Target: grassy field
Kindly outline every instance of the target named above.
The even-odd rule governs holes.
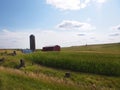
[[[61,83],[59,82],[55,82],[57,81],[52,80],[52,77],[48,77],[43,74],[35,74],[31,72],[27,73],[27,74],[24,72],[19,70],[13,69],[8,68],[0,67],[0,90],[78,90],[79,88],[74,86],[71,84],[67,84],[67,85],[61,81]]]
[[[63,49],[63,51],[59,52],[38,52],[33,54],[27,55],[26,54],[25,58],[31,60],[36,63],[39,64],[44,65],[50,67],[58,68],[61,69],[65,69],[80,72],[90,73],[106,75],[113,76],[120,76],[120,44],[111,45],[113,44],[109,45],[98,45],[77,47],[76,48],[80,48],[81,49],[76,49],[80,51],[76,51],[76,50],[75,47]],[[110,47],[111,49],[112,52],[110,52]],[[83,51],[84,48],[84,53]],[[106,47],[108,48],[105,48]]]
[[[14,50],[0,50],[0,58],[5,58],[5,60],[1,62],[0,63],[0,90],[119,90],[120,88],[120,44],[107,44],[103,45],[95,45],[75,47],[62,48],[62,52],[44,52],[38,51],[31,54],[23,54],[18,50],[16,50],[17,54],[16,56],[12,56],[8,54],[9,53],[13,52]],[[17,69],[17,67],[20,63],[20,59],[23,59],[25,62],[25,67],[20,67],[22,68]],[[70,72],[71,76],[68,78],[64,77],[66,72]],[[7,55],[4,53],[7,51]]]
[[[79,46],[75,46],[64,48],[62,48],[62,51],[76,51],[85,52],[89,52],[102,53],[108,53],[117,54],[115,53],[120,54],[120,43],[115,43],[113,44],[104,44],[100,45],[102,44],[98,45],[100,44],[96,45],[89,45]]]

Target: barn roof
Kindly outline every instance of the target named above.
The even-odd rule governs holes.
[[[47,47],[51,47],[60,46],[58,45],[55,45],[51,46],[44,46]]]

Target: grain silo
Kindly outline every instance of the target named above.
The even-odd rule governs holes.
[[[34,35],[30,35],[30,50],[35,51],[35,36]]]

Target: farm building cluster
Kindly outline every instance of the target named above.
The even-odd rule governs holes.
[[[42,51],[60,51],[60,46],[58,45],[54,45],[56,46],[47,46],[42,48]]]
[[[34,35],[30,35],[30,49],[22,49],[22,52],[25,53],[30,53],[34,52],[36,48],[35,45],[35,36]],[[60,51],[61,49],[62,48],[58,45],[53,45],[55,46],[47,46],[43,47],[41,51]]]

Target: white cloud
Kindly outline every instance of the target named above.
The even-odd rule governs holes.
[[[92,25],[88,23],[76,21],[65,20],[63,21],[59,24],[58,23],[57,28],[64,30],[92,30],[96,28]]]
[[[36,48],[42,48],[43,46],[56,45],[60,45],[62,47],[73,46],[80,45],[91,44],[108,43],[113,42],[111,43],[116,42],[120,42],[120,33],[115,32],[110,34],[102,32],[104,33],[99,33],[95,31],[85,31],[87,32],[76,30],[78,31],[72,31],[74,30],[69,31],[55,30],[39,30],[41,29],[37,30],[33,29],[34,30],[29,30],[13,31],[6,29],[4,29],[4,31],[3,29],[1,33],[0,31],[0,48],[28,48],[30,47],[29,42],[29,36],[32,34],[36,35],[35,36],[36,44]],[[86,23],[82,23],[74,21],[75,25],[76,23],[78,28],[82,28],[82,26],[87,26],[87,24]],[[112,37],[110,36],[111,34],[112,36]],[[73,26],[74,28],[74,25]],[[35,33],[32,33],[33,32]]]
[[[64,10],[79,10],[88,6],[90,6],[88,5],[94,3],[99,4],[103,4],[107,2],[107,0],[46,0],[46,3],[51,5],[59,9]]]
[[[108,36],[114,36],[112,37],[116,36],[120,36],[120,34],[118,33],[113,33]]]
[[[79,33],[81,34],[76,34],[79,36],[85,36],[87,34]]]
[[[101,4],[106,2],[108,0],[92,0],[98,3],[102,3]]]
[[[76,42],[77,41],[77,39],[79,39],[76,34],[77,33],[71,32],[60,32],[52,30],[53,31],[49,30],[43,30],[45,31],[41,30],[43,31],[39,30],[33,30],[35,29],[27,31],[25,30],[23,31],[22,29],[22,32],[16,31],[11,31],[7,29],[4,29],[4,31],[3,29],[1,33],[0,31],[0,48],[21,48],[19,49],[23,48],[27,48],[31,47],[29,45],[29,37],[32,33],[33,34],[35,35],[36,47],[37,48],[42,48],[44,46],[58,45],[63,46],[70,46],[78,44],[79,42]],[[30,32],[35,32],[33,33]],[[72,42],[75,42],[75,43]]]
[[[82,8],[84,8],[89,4],[90,0],[83,0],[85,1],[79,0],[46,0],[47,4],[49,4],[56,7],[57,8],[64,10],[78,10]]]
[[[119,25],[113,26],[112,29],[115,30],[120,30],[120,23]]]
[[[0,31],[0,41],[1,45],[0,43],[0,48],[16,48],[27,47],[28,45],[29,44],[24,42],[29,38],[26,38],[27,34],[28,33],[22,32],[15,32],[5,29],[3,29],[1,33]]]

